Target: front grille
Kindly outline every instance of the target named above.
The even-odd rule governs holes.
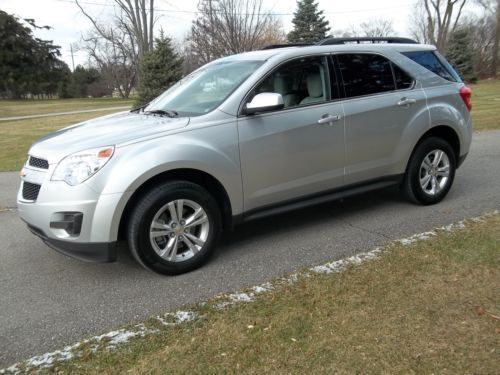
[[[28,200],[34,201],[37,199],[41,186],[41,185],[31,183],[27,182],[23,182],[23,191],[22,193],[23,199]]]
[[[43,169],[47,169],[49,168],[49,164],[47,160],[38,158],[31,156],[29,158],[29,165],[38,168]]]

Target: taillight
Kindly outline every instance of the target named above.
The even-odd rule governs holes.
[[[472,95],[472,91],[469,87],[465,86],[464,86],[462,87],[461,87],[459,92],[461,97],[465,104],[468,110],[471,111],[472,107],[471,97]]]

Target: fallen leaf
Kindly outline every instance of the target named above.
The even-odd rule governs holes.
[[[475,306],[475,311],[478,316],[480,316],[484,315],[485,311],[485,309],[481,306]]]
[[[294,338],[292,338],[290,339],[294,342],[298,341]]]

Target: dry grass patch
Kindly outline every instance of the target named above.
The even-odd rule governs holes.
[[[474,129],[479,131],[486,130],[500,129],[500,80],[486,80],[474,85],[470,85],[473,91],[472,101],[473,105],[472,114],[473,125]]]
[[[36,100],[0,100],[0,117],[11,117],[63,112],[75,111],[110,107],[125,106],[132,106],[134,102],[132,99],[106,98],[91,98],[87,99],[58,99]]]
[[[0,122],[0,171],[13,171],[20,170],[27,157],[27,153],[32,143],[39,138],[49,133],[70,125],[75,124],[93,118],[116,112],[116,110],[112,111],[107,111],[49,117],[11,121],[4,121]]]
[[[99,351],[96,355],[89,353],[87,357],[60,364],[54,371],[66,373],[131,373],[138,374],[191,373],[215,374],[224,373],[356,373],[455,374],[459,373],[482,374],[499,373],[500,367],[500,215],[495,215],[482,222],[471,224],[467,229],[451,234],[442,232],[428,241],[407,246],[394,245],[378,259],[329,275],[312,274],[308,277],[299,277],[298,282],[259,296],[255,302],[236,305],[230,309],[219,310],[212,307],[216,300],[197,308],[203,319],[162,330],[157,334],[138,339],[114,351]]]

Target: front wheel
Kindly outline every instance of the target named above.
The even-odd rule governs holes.
[[[207,191],[198,185],[188,182],[176,181],[166,183],[147,192],[139,201],[132,212],[127,235],[130,250],[138,262],[145,267],[161,274],[174,275],[190,271],[199,267],[208,260],[214,249],[221,230],[221,218],[219,209],[215,201]]]
[[[451,187],[454,179],[456,166],[456,160],[454,152],[449,143],[440,138],[432,137],[424,140],[418,145],[409,161],[403,184],[403,190],[406,196],[413,202],[425,205],[429,205],[437,203],[445,197]]]

